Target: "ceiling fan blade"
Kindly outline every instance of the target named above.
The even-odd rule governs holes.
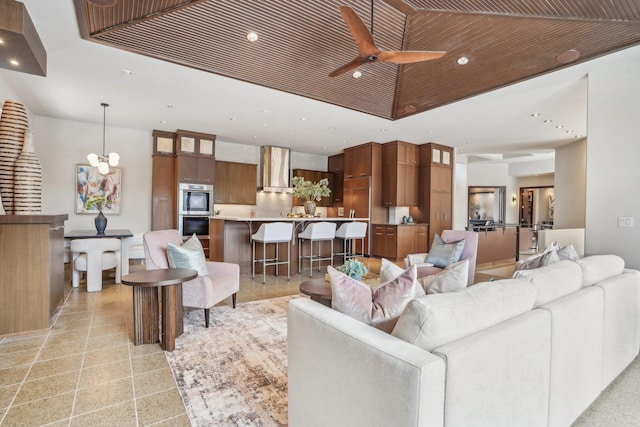
[[[447,52],[441,51],[382,51],[377,56],[377,60],[397,64],[403,64],[412,63],[435,59],[442,57]]]
[[[343,66],[337,69],[329,74],[329,77],[334,77],[347,72],[360,66],[366,63],[370,62],[365,58],[357,57],[357,58]]]
[[[359,48],[359,56],[364,57],[373,56],[377,55],[380,51],[375,45],[372,35],[357,14],[348,6],[340,6],[340,10],[344,20]]]

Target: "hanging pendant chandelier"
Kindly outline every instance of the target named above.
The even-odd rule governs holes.
[[[114,167],[118,165],[120,157],[117,153],[113,152],[109,153],[109,156],[105,155],[106,129],[106,109],[110,105],[106,103],[100,103],[103,108],[103,132],[102,155],[98,155],[94,153],[89,154],[87,158],[92,167],[97,167],[99,171],[102,175],[109,173],[109,165]]]

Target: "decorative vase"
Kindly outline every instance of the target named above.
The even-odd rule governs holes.
[[[14,170],[14,198],[13,207],[15,215],[24,215],[41,214],[42,204],[42,168],[35,152],[33,140],[33,134],[29,129],[25,133],[24,144],[21,153],[15,161]]]
[[[306,214],[311,215],[315,215],[316,205],[315,201],[305,201],[304,204],[304,209]]]
[[[101,210],[98,215],[95,217],[94,221],[98,236],[99,235],[104,235],[105,230],[107,225],[107,219],[103,214]]]
[[[4,209],[8,215],[14,214],[14,167],[16,160],[21,153],[25,136],[25,131],[28,127],[28,120],[25,108],[22,104],[10,100],[6,100],[3,105],[0,120],[0,192]]]

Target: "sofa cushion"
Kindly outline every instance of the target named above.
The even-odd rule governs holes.
[[[329,265],[327,269],[331,284],[332,294],[332,308],[349,316],[387,332],[392,331],[398,318],[409,301],[413,299],[422,292],[416,280],[416,266],[411,266],[400,275],[391,281],[372,287],[338,271]]]
[[[453,292],[461,290],[467,287],[468,283],[468,269],[469,260],[465,258],[465,260],[450,264],[441,272],[436,274],[423,277],[418,280],[426,294]]]
[[[184,268],[193,269],[198,271],[198,276],[208,276],[209,274],[203,249],[199,240],[195,235],[190,238],[180,247],[170,243],[167,244],[167,256],[170,268]]]
[[[579,266],[573,261],[566,260],[532,270],[521,270],[514,273],[513,278],[520,278],[525,279],[532,283],[538,290],[534,308],[541,306],[578,290],[582,287],[582,275]]]
[[[570,243],[562,247],[557,250],[558,257],[562,260],[576,260],[580,258],[580,256],[575,249],[572,243]]]
[[[425,262],[433,264],[434,266],[443,268],[452,263],[459,261],[465,245],[465,239],[460,240],[448,243],[443,240],[437,233],[434,238],[434,241],[425,261]]]
[[[506,279],[497,281],[481,283],[468,287],[462,291],[439,294],[431,294],[411,301],[399,318],[392,335],[430,351],[444,344],[471,334],[530,310],[535,302],[537,290],[532,284],[523,279]]]
[[[608,254],[606,255],[594,255],[579,259],[575,261],[580,267],[582,270],[582,287],[590,286],[596,283],[611,277],[622,273],[624,269],[624,261],[620,256]]]

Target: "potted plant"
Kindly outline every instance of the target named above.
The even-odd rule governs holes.
[[[315,202],[320,201],[322,197],[326,197],[330,195],[331,191],[328,187],[328,179],[324,178],[319,181],[314,183],[310,181],[305,180],[304,177],[293,177],[293,187],[292,196],[299,198],[303,198],[307,201],[304,202],[305,213],[309,215],[314,215],[316,206]]]
[[[355,258],[351,258],[342,265],[336,268],[337,270],[357,280],[361,280],[364,275],[368,273],[368,268],[361,262]]]

